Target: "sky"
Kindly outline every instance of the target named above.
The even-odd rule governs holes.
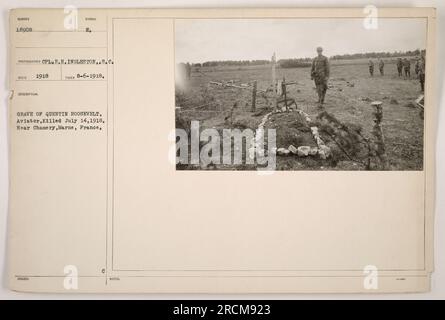
[[[316,47],[321,45],[324,49],[324,55],[329,56],[348,53],[405,51],[426,48],[426,19],[416,18],[379,18],[378,23],[378,28],[369,30],[364,27],[362,18],[321,19],[300,19],[180,19],[175,21],[175,56],[176,62],[202,62],[216,60],[247,60],[264,59],[269,60],[275,51],[277,59],[313,57],[316,55]]]

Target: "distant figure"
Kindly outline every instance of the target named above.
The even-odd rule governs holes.
[[[424,92],[425,78],[425,66],[426,68],[425,57],[423,53],[422,55],[419,64],[419,80],[421,87],[421,91]]]
[[[415,70],[416,75],[418,78],[419,74],[420,62],[421,58],[420,57],[416,59]]]
[[[404,71],[405,75],[405,79],[408,78],[410,78],[411,63],[410,62],[407,58],[404,58],[403,61]]]
[[[382,77],[384,74],[384,61],[381,59],[379,59],[379,70]]]
[[[371,76],[372,77],[374,73],[374,62],[371,60],[370,59],[368,64],[369,66],[369,72]]]
[[[328,87],[327,83],[330,75],[330,67],[328,58],[322,54],[323,50],[321,47],[317,47],[317,52],[318,56],[313,59],[311,70],[311,79],[314,80],[316,86],[318,97],[318,104],[319,108],[322,108],[324,103],[326,92]]]
[[[398,76],[401,77],[402,77],[403,63],[402,58],[398,58],[397,60],[397,64]]]
[[[191,77],[191,64],[187,62],[185,67],[186,71],[186,78],[189,80]]]

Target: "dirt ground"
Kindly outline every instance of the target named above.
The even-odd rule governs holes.
[[[383,101],[383,120],[382,124],[389,170],[423,170],[423,120],[419,115],[419,110],[413,102],[422,93],[412,65],[411,79],[398,78],[395,63],[385,63],[385,76],[380,76],[376,65],[374,77],[369,76],[367,63],[353,63],[331,64],[331,75],[324,109],[342,122],[352,123],[362,126],[364,135],[370,136],[374,122],[373,109],[370,103],[376,100]],[[253,67],[226,67],[193,69],[190,79],[182,90],[177,89],[176,100],[177,112],[184,121],[198,120],[201,128],[247,128],[256,129],[264,114],[271,111],[269,103],[259,91],[257,98],[256,113],[251,112],[252,90],[218,86],[209,82],[232,82],[239,85],[257,80],[258,91],[268,89],[271,81],[271,66],[255,66]],[[296,100],[299,109],[307,113],[312,119],[316,119],[320,111],[316,106],[317,96],[313,82],[310,78],[310,68],[285,69],[277,68],[277,78],[298,83],[288,86],[288,95]],[[277,170],[357,170],[365,168],[341,155],[335,162],[312,157],[302,158],[294,156],[277,156]],[[297,139],[294,131],[302,128],[293,128],[292,124],[300,116],[296,113],[280,113],[271,115],[265,127],[277,129],[277,147],[287,148],[291,143],[296,147],[309,144],[310,139]],[[255,169],[248,166],[223,168],[226,169]],[[311,137],[309,130],[306,136]]]

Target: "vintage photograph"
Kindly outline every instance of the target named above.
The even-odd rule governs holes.
[[[175,112],[176,134],[176,170],[423,170],[425,61],[427,24],[424,18],[380,18],[369,24],[361,18],[318,18],[314,19],[179,19],[175,21]]]

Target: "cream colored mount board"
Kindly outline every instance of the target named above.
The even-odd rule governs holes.
[[[435,61],[435,10],[431,8],[272,9],[79,9],[69,7],[57,9],[18,9],[10,11],[10,140],[9,285],[12,290],[31,292],[153,292],[177,293],[420,292],[430,291],[430,277],[433,270],[433,230],[436,115],[434,72]],[[228,159],[223,159],[223,148],[232,146]],[[421,87],[422,76],[426,78],[423,99]]]

